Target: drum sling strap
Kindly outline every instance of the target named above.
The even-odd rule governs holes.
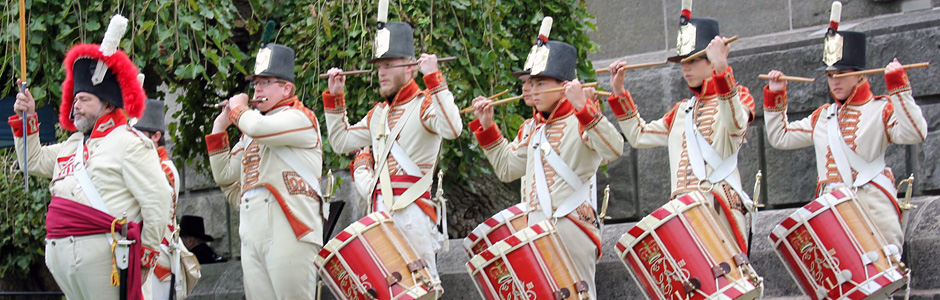
[[[861,157],[846,143],[841,131],[838,116],[839,105],[833,102],[827,110],[827,128],[829,148],[843,182],[854,187],[858,187],[870,182],[876,184],[889,194],[889,197],[895,198],[897,194],[896,188],[889,178],[882,173],[886,167],[884,156],[884,151],[870,162]],[[852,179],[852,169],[858,172],[854,182]]]
[[[596,210],[596,172],[586,184],[558,154],[549,143],[545,131],[544,125],[535,132],[536,143],[533,145],[535,156],[530,167],[534,171],[537,196],[542,210],[547,217],[554,218],[560,218],[566,216],[582,204],[587,201],[592,208]],[[574,191],[560,203],[557,209],[553,213],[552,201],[543,163],[543,157],[551,167]]]

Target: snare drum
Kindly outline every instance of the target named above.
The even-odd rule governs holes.
[[[467,264],[468,271],[473,278],[479,292],[485,299],[494,300],[538,299],[583,299],[587,294],[588,283],[581,280],[569,256],[554,227],[550,221],[544,221],[530,227],[523,229],[502,241],[496,243],[488,249],[473,257]]]
[[[674,199],[641,220],[618,240],[616,247],[619,256],[638,285],[645,290],[648,299],[754,299],[761,294],[762,287],[761,280],[750,265],[746,254],[740,253],[732,237],[722,230],[709,210],[713,209],[704,194],[696,191]]]
[[[501,211],[477,226],[463,242],[463,246],[469,257],[472,257],[484,251],[494,244],[510,236],[518,231],[527,227],[527,214],[530,210],[526,203],[520,203]]]
[[[386,212],[377,212],[364,217],[346,228],[324,246],[315,260],[320,276],[338,299],[374,299],[429,300],[438,299],[443,291],[439,282],[432,282],[432,278],[423,261],[415,253],[414,249],[403,237],[402,233],[395,228],[393,221]]]
[[[887,299],[909,280],[909,273],[900,261],[899,247],[886,243],[850,189],[842,188],[820,197],[799,209],[774,228],[770,236],[774,248],[793,278],[810,299]]]

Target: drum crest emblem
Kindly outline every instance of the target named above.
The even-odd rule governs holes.
[[[496,261],[493,266],[489,271],[491,278],[495,278],[502,299],[511,300],[523,300],[536,299],[537,296],[533,290],[534,286],[533,282],[524,283],[524,290],[519,290],[516,286],[514,278],[502,261]]]

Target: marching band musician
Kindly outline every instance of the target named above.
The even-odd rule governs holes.
[[[623,140],[617,130],[600,112],[599,108],[586,97],[580,83],[576,78],[577,53],[575,48],[567,43],[547,40],[547,34],[540,34],[540,40],[526,64],[527,81],[532,87],[532,102],[535,109],[533,118],[522,126],[516,142],[509,143],[493,120],[493,112],[488,99],[474,99],[474,108],[478,119],[470,123],[471,128],[501,180],[506,181],[523,178],[523,201],[535,210],[528,215],[528,226],[549,219],[556,220],[555,226],[580,276],[588,284],[586,292],[590,299],[597,299],[594,281],[595,264],[601,253],[599,223],[596,214],[596,171],[602,162],[616,159],[622,154]],[[563,88],[564,91],[535,94],[553,88]]]
[[[147,99],[145,113],[133,127],[138,130],[150,139],[156,149],[160,159],[160,163],[166,178],[173,190],[170,208],[168,212],[167,230],[161,241],[161,253],[148,280],[148,284],[143,286],[143,292],[146,299],[151,300],[157,300],[170,299],[171,291],[171,273],[173,264],[179,264],[179,262],[172,262],[174,248],[182,246],[175,233],[177,225],[176,218],[177,201],[179,193],[180,179],[178,170],[167,154],[165,138],[166,130],[164,119],[164,102],[154,99]],[[175,274],[177,279],[182,279],[181,274]]]
[[[864,75],[834,76],[838,74],[865,69],[866,63],[866,35],[860,32],[838,31],[838,21],[833,21],[826,38],[823,61],[832,102],[819,107],[809,116],[790,123],[787,118],[787,82],[779,79],[785,74],[775,69],[769,73],[769,83],[764,88],[764,115],[768,141],[774,148],[789,150],[813,146],[816,154],[817,180],[817,197],[843,187],[855,187],[855,195],[887,243],[898,247],[895,259],[899,259],[904,237],[903,214],[897,203],[894,173],[883,161],[889,144],[916,144],[924,141],[927,133],[927,124],[921,109],[915,102],[907,74],[896,58],[885,66],[884,77],[888,92],[888,96],[873,96],[868,78]]]
[[[694,191],[702,191],[716,203],[715,218],[728,236],[734,237],[741,253],[747,253],[745,210],[750,201],[748,195],[743,191],[737,166],[737,153],[744,142],[747,129],[754,116],[753,98],[747,88],[736,83],[732,69],[728,64],[727,59],[730,48],[726,43],[727,39],[719,35],[719,23],[712,18],[691,18],[691,7],[684,7],[680,19],[680,28],[678,38],[677,55],[669,58],[670,62],[681,62],[682,75],[694,97],[679,101],[660,119],[648,122],[641,118],[637,107],[629,92],[623,88],[627,62],[617,60],[609,65],[613,94],[608,101],[628,142],[635,148],[668,147],[670,166],[671,200]],[[680,60],[702,50],[706,51],[705,56],[686,62]]]
[[[58,285],[68,299],[142,299],[142,282],[154,266],[160,253],[160,240],[164,235],[170,205],[172,189],[166,180],[152,180],[165,177],[153,141],[128,125],[127,117],[138,118],[144,111],[146,96],[137,78],[138,70],[127,54],[116,47],[127,24],[127,19],[115,14],[101,46],[94,44],[77,44],[69,50],[63,63],[67,75],[63,84],[59,120],[63,129],[74,132],[65,142],[40,147],[38,118],[35,112],[35,101],[29,91],[17,94],[14,108],[16,115],[10,117],[9,123],[13,130],[19,165],[27,164],[29,172],[37,176],[52,178],[49,189],[52,197],[46,218],[46,239],[45,254],[46,264]],[[26,111],[27,128],[22,128],[20,115]],[[22,146],[24,135],[30,152],[24,153]]]
[[[377,67],[380,99],[362,120],[350,126],[346,112],[345,77],[337,67],[329,70],[328,90],[323,92],[328,137],[332,148],[339,153],[346,153],[370,145],[374,160],[374,178],[367,188],[372,195],[370,211],[388,211],[396,225],[415,249],[423,264],[431,273],[433,282],[440,282],[434,254],[441,249],[443,237],[437,230],[437,223],[447,221],[439,219],[439,206],[431,198],[430,190],[443,139],[455,139],[462,130],[462,121],[454,99],[441,72],[435,55],[423,54],[416,60],[412,27],[406,23],[394,22],[380,24],[374,56],[369,62]],[[418,71],[422,73],[427,90],[421,90],[414,79]],[[365,180],[365,176],[356,175],[357,180]]]
[[[322,235],[325,206],[320,197],[319,183],[322,167],[322,144],[317,118],[296,96],[294,69],[294,50],[286,46],[270,43],[263,36],[262,46],[257,55],[251,84],[254,88],[254,102],[246,94],[239,94],[227,100],[227,104],[215,120],[212,133],[206,137],[213,177],[226,194],[229,202],[239,209],[242,264],[246,297],[250,299],[308,299],[316,294],[317,271],[313,261],[323,244]],[[230,147],[226,128],[234,124],[243,135],[234,147]],[[248,105],[252,105],[258,110],[252,110]]]

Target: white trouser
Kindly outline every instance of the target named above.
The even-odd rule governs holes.
[[[315,297],[317,275],[314,260],[320,249],[316,244],[298,241],[280,206],[272,194],[265,190],[257,193],[247,193],[239,207],[240,217],[239,234],[241,238],[241,250],[245,292],[247,299],[311,299]]]
[[[111,267],[112,254],[110,250],[110,235],[100,234],[86,236],[51,239],[47,239],[45,249],[45,262],[59,287],[69,300],[90,300],[94,299],[109,300],[119,298],[119,287],[111,285]]]
[[[577,272],[583,281],[587,282],[588,288],[589,299],[596,299],[597,292],[595,282],[597,247],[593,240],[576,224],[566,217],[558,218],[554,225],[563,244],[567,250]],[[528,225],[531,226],[548,219],[542,211],[538,210],[531,212],[528,216]],[[573,297],[577,291],[571,291]]]
[[[395,211],[394,213],[390,214],[395,223],[395,225],[413,247],[419,257],[424,260],[432,277],[434,282],[440,282],[440,278],[436,266],[436,253],[440,251],[443,238],[442,234],[438,232],[436,224],[430,218],[417,204],[412,203],[403,209]],[[379,211],[387,211],[381,199],[377,202]]]

